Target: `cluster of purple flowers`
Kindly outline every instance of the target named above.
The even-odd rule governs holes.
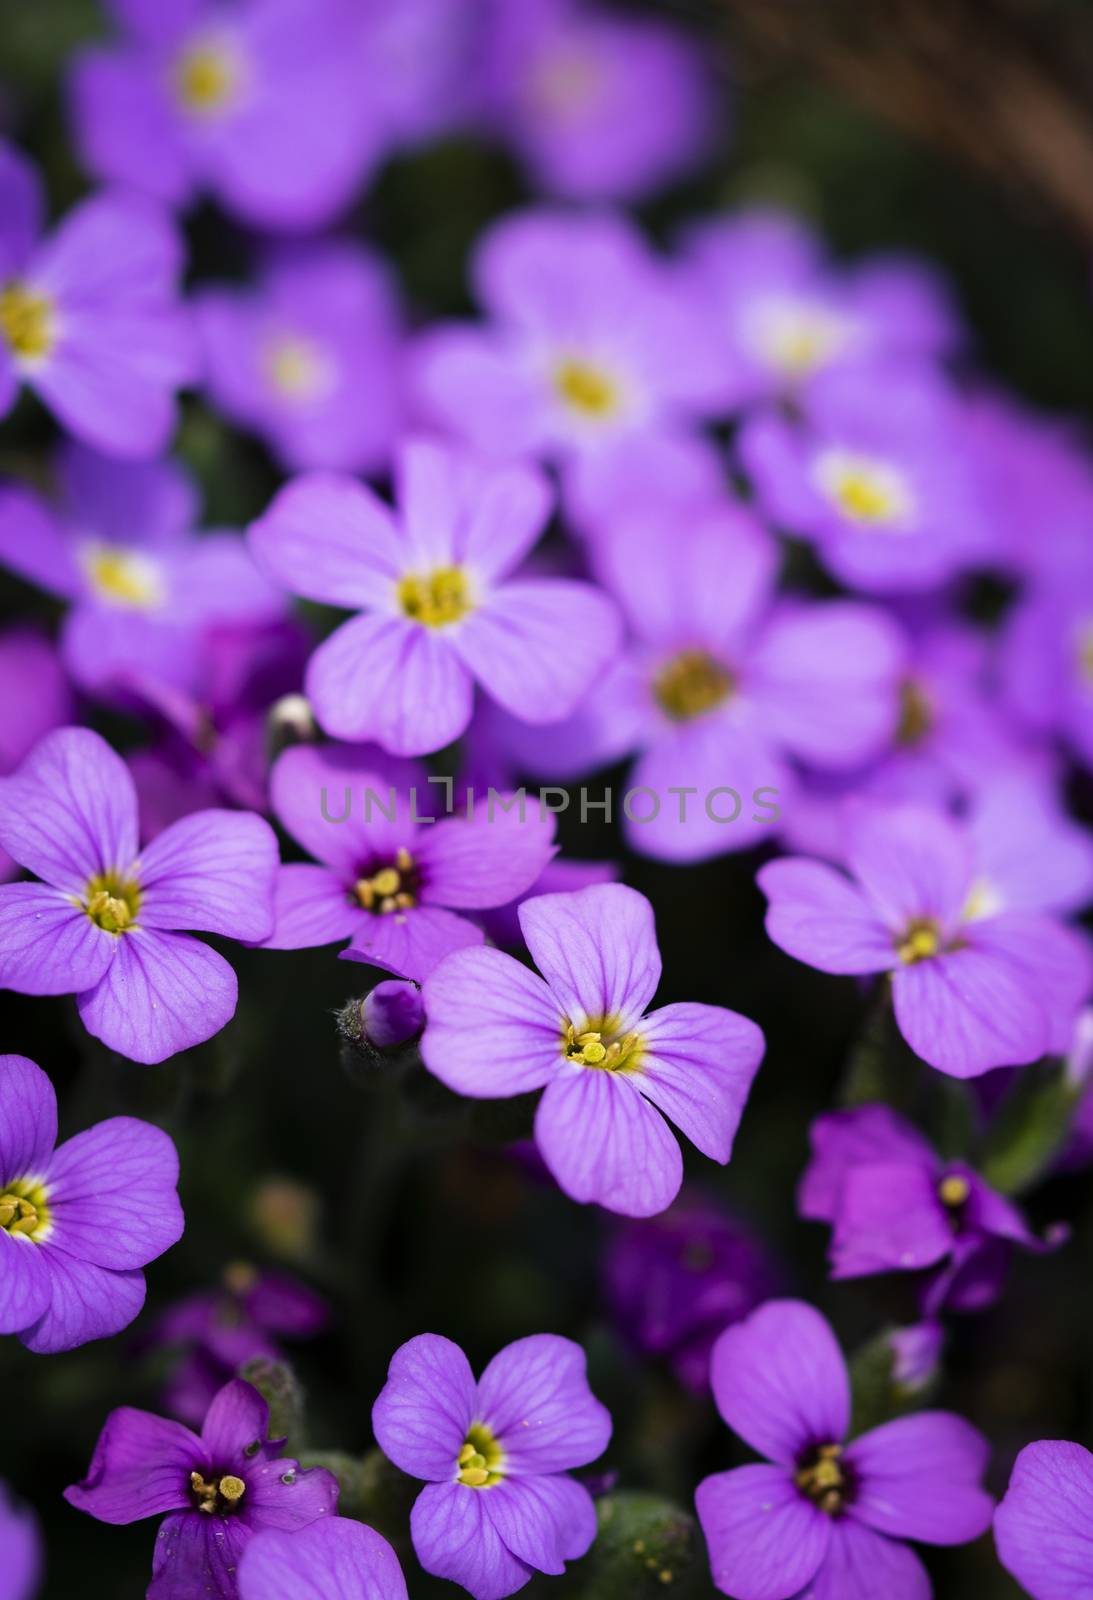
[[[0,484],[0,564],[61,607],[55,640],[37,627],[0,634],[0,988],[74,1000],[80,1023],[110,1053],[151,1066],[201,1045],[233,1022],[238,978],[210,937],[247,947],[273,983],[284,953],[316,948],[390,975],[359,1004],[361,1035],[379,1050],[417,1039],[427,1073],[469,1101],[537,1095],[533,1136],[540,1163],[568,1200],[616,1214],[603,1259],[608,1302],[632,1349],[664,1362],[765,1461],[707,1476],[695,1494],[714,1584],[736,1600],[929,1600],[930,1578],[908,1543],[963,1544],[994,1526],[999,1558],[1036,1600],[1093,1594],[1093,1458],[1078,1444],[1042,1441],[1023,1450],[998,1510],[982,1486],[988,1442],[954,1413],[920,1410],[852,1437],[848,1369],[829,1325],[803,1301],[772,1299],[783,1275],[717,1202],[686,1191],[678,1130],[703,1158],[728,1164],[766,1044],[757,1024],[725,1005],[663,997],[653,906],[611,863],[559,859],[555,814],[568,786],[633,760],[620,834],[631,853],[678,867],[764,844],[787,852],[756,866],[770,941],[794,960],[867,989],[874,1016],[902,1035],[901,1072],[985,1080],[969,1119],[981,1132],[1003,1092],[987,1075],[1067,1056],[1089,1025],[1093,948],[1077,920],[1093,899],[1093,839],[1068,810],[1067,776],[1093,764],[1093,463],[1077,442],[971,376],[967,334],[945,284],[926,263],[884,254],[847,267],[796,217],[761,208],[694,225],[656,246],[626,209],[700,161],[720,111],[699,51],[670,24],[560,0],[109,0],[111,35],[74,59],[66,88],[76,151],[95,189],[50,224],[40,175],[14,145],[0,143],[0,416],[28,389],[60,426],[48,473]],[[406,1599],[399,1559],[380,1534],[338,1511],[335,1476],[287,1456],[241,1366],[323,1329],[329,1306],[302,1282],[239,1263],[157,1320],[153,1340],[182,1350],[163,1418],[125,1407],[111,1413],[71,1505],[108,1524],[159,1516],[149,1600]],[[371,1416],[379,1449],[423,1484],[408,1529],[421,1568],[494,1600],[585,1556],[598,1532],[587,1468],[612,1436],[578,1344],[546,1332],[508,1343],[477,1378],[456,1343],[426,1332],[398,1349]],[[144,1306],[144,1269],[182,1236],[176,1148],[151,1122],[115,1116],[57,1145],[56,1094],[39,1066],[0,1056],[0,1330],[47,1354],[120,1333]],[[829,1225],[831,1279],[915,1273],[920,1321],[891,1338],[894,1382],[913,1395],[938,1364],[944,1316],[995,1302],[1012,1252],[1064,1247],[1065,1223],[1039,1234],[968,1149],[942,1154],[917,1124],[878,1099],[820,1116],[798,1192],[799,1216]],[[414,326],[402,285],[370,244],[333,232],[389,157],[457,129],[506,143],[536,199],[485,228],[467,264],[475,316]],[[205,528],[194,477],[171,451],[180,390],[257,441],[284,480],[245,529]],[[247,237],[248,278],[186,288],[185,214],[206,199]],[[30,1600],[41,1568],[36,1524],[0,1487],[0,1590]],[[1013,590],[1000,622],[977,621],[969,579],[985,572]],[[124,759],[95,726],[142,730]],[[324,634],[294,599],[347,614]]]

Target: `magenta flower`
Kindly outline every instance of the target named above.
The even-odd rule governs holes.
[[[46,239],[42,240],[43,197],[36,169],[14,147],[0,140],[0,417],[9,411],[22,384],[33,390],[69,432],[111,455],[149,457],[166,446],[175,424],[175,390],[194,380],[196,351],[192,328],[176,295],[183,259],[182,241],[166,216],[153,204],[129,193],[101,193],[78,204]]]
[[[908,1044],[926,1062],[953,1077],[973,1077],[997,1066],[1025,1064],[1067,1046],[1078,1008],[1087,997],[1093,976],[1089,947],[1081,935],[1045,915],[1015,910],[978,915],[974,845],[968,830],[938,811],[916,806],[880,807],[864,804],[846,814],[845,854],[850,876],[818,861],[795,857],[767,864],[758,873],[758,883],[770,902],[765,926],[772,941],[795,958],[832,974],[890,973],[896,1020]]]
[[[676,179],[703,156],[716,121],[714,92],[698,46],[682,30],[569,0],[504,0],[496,9],[487,38],[487,96],[501,136],[512,142],[539,188],[553,195],[578,201],[633,200]]]
[[[311,1600],[407,1600],[407,1589],[398,1559],[388,1542],[371,1528],[348,1518],[333,1517],[316,1521],[294,1532],[271,1528],[260,1530],[247,1542],[240,1562],[238,1580],[240,1600],[300,1600],[306,1595]]]
[[[561,579],[508,578],[536,540],[549,516],[550,494],[546,480],[530,467],[489,468],[457,450],[419,440],[403,448],[397,461],[399,516],[356,480],[316,475],[301,477],[279,492],[267,514],[249,530],[253,551],[275,579],[297,595],[361,611],[321,645],[308,666],[306,688],[322,727],[336,739],[375,740],[394,754],[411,755],[437,750],[460,736],[470,720],[474,682],[515,716],[536,724],[568,716],[612,656],[618,639],[618,618],[608,600],[588,584]]]
[[[241,220],[272,229],[313,229],[327,223],[349,202],[366,165],[379,153],[379,131],[356,76],[351,33],[336,4],[314,0],[110,0],[122,34],[114,43],[89,48],[76,58],[70,81],[71,116],[79,151],[88,168],[102,179],[133,187],[173,206],[187,206],[206,191]]]
[[[811,539],[831,573],[852,588],[874,593],[919,592],[937,588],[965,569],[984,564],[993,550],[982,487],[974,469],[974,456],[958,444],[967,425],[959,403],[938,374],[884,364],[831,375],[810,387],[805,419],[795,422],[772,410],[747,421],[738,439],[739,456],[762,512],[785,531]]]
[[[210,394],[217,409],[230,420],[261,435],[286,470],[324,469],[369,472],[386,467],[402,420],[402,362],[400,316],[395,287],[384,265],[364,248],[350,243],[327,242],[285,247],[270,258],[256,285],[207,288],[198,297],[195,310]]]
[[[726,1327],[742,1319],[776,1291],[774,1269],[754,1239],[718,1207],[686,1192],[666,1213],[653,1219],[627,1220],[616,1227],[608,1242],[603,1267],[608,1299],[618,1331],[640,1353],[667,1360],[679,1381],[696,1394],[708,1393],[710,1358],[714,1342]]]
[[[632,642],[570,721],[529,735],[513,727],[513,747],[524,768],[563,782],[639,752],[628,781],[635,798],[622,817],[627,842],[635,851],[670,861],[700,860],[771,838],[793,782],[792,758],[829,770],[851,770],[885,750],[898,723],[905,648],[899,631],[885,614],[855,602],[777,599],[778,552],[773,542],[743,509],[723,504],[697,515],[629,524],[596,549],[597,566],[608,592],[618,598],[629,626]]]
[[[140,1269],[170,1248],[183,1234],[183,1217],[177,1196],[178,1158],[172,1140],[156,1126],[128,1117],[111,1117],[56,1147],[58,1104],[50,1080],[38,1066],[21,1055],[0,1056],[0,1332],[17,1334],[24,1345],[37,1353],[54,1353],[118,1333],[136,1318],[145,1300],[145,1278]]]
[[[1093,1455],[1081,1445],[1067,1441],[1045,1440],[1028,1445],[1018,1455],[1006,1493],[994,1515],[994,1535],[998,1556],[1003,1566],[1034,1600],[1084,1600],[1093,1590]]]
[[[496,1354],[477,1381],[462,1350],[447,1338],[423,1333],[402,1346],[391,1359],[388,1380],[373,1408],[373,1430],[381,1449],[402,1471],[427,1482],[411,1512],[411,1537],[419,1562],[426,1571],[460,1584],[478,1600],[498,1600],[521,1589],[535,1573],[562,1574],[566,1562],[583,1557],[595,1538],[596,1520],[591,1494],[567,1473],[598,1458],[611,1438],[611,1416],[589,1391],[583,1350],[568,1339],[544,1333],[517,1340]]]
[[[0,1480],[0,1568],[4,1581],[3,1600],[35,1600],[42,1577],[43,1561],[41,1536],[37,1520],[32,1510],[10,1497],[5,1484]]]
[[[983,1309],[997,1298],[1013,1246],[1039,1250],[1061,1243],[1069,1230],[1052,1229],[1043,1245],[1018,1210],[963,1162],[944,1162],[917,1129],[884,1105],[870,1105],[820,1116],[811,1128],[812,1159],[802,1178],[797,1201],[802,1216],[832,1225],[829,1255],[833,1279],[845,1279],[889,1271],[929,1271],[923,1307],[931,1317],[944,1307],[964,1311]]]
[[[651,904],[632,888],[611,884],[527,900],[518,913],[525,940],[543,978],[502,952],[491,949],[462,950],[448,957],[424,983],[427,1024],[421,1047],[426,1067],[456,1092],[478,1098],[507,1097],[545,1087],[535,1119],[535,1144],[556,1181],[571,1198],[630,1216],[652,1216],[669,1206],[682,1184],[682,1154],[665,1116],[708,1158],[727,1164],[749,1089],[763,1053],[763,1035],[754,1023],[728,1008],[679,1002],[645,1014],[661,976]]]
[[[247,1262],[232,1262],[223,1272],[221,1284],[215,1289],[191,1294],[170,1307],[157,1321],[148,1342],[157,1346],[174,1346],[185,1355],[168,1382],[166,1404],[171,1413],[191,1425],[199,1426],[217,1392],[245,1362],[259,1357],[281,1362],[286,1358],[279,1341],[311,1338],[324,1329],[328,1319],[327,1304],[301,1281],[281,1273],[258,1270]]]
[[[718,374],[709,349],[708,330],[665,263],[657,259],[642,234],[619,213],[584,214],[537,208],[504,217],[488,229],[476,246],[472,279],[489,323],[440,326],[424,336],[417,355],[417,387],[427,416],[488,455],[577,460],[659,433],[684,431],[714,410],[710,395]]]
[[[75,444],[63,448],[57,459],[59,494],[56,508],[33,492],[16,486],[0,487],[0,562],[27,580],[70,603],[60,640],[63,659],[75,682],[91,693],[138,688],[143,678],[177,692],[194,690],[204,670],[208,629],[215,625],[264,623],[281,616],[285,599],[256,567],[241,537],[226,532],[196,537],[198,506],[195,484],[174,462],[122,463]]]
[[[944,283],[926,262],[896,256],[876,255],[851,268],[838,267],[828,259],[820,239],[794,214],[765,209],[746,211],[693,228],[686,240],[685,265],[694,294],[707,302],[710,336],[717,341],[724,378],[722,399],[730,410],[799,396],[819,376],[878,359],[931,358],[945,353],[959,341],[959,323]]]
[[[277,847],[271,828],[258,816],[214,810],[196,813],[171,826],[143,851],[138,851],[137,804],[133,781],[122,759],[95,732],[69,727],[46,736],[13,776],[0,780],[0,846],[42,881],[0,885],[0,986],[35,995],[75,994],[84,1028],[110,1048],[135,1060],[151,1064],[213,1036],[235,1015],[237,982],[229,963],[202,942],[175,931],[180,927],[258,942],[270,932]]]
[[[848,1443],[850,1388],[846,1364],[828,1323],[811,1307],[799,1301],[772,1301],[721,1335],[713,1354],[712,1381],[717,1408],[730,1427],[771,1464],[751,1465],[709,1476],[697,1487],[696,1506],[708,1547],[715,1587],[736,1600],[864,1600],[928,1600],[933,1590],[919,1559],[903,1541],[953,1546],[975,1539],[989,1527],[993,1503],[979,1483],[988,1458],[988,1444],[973,1426],[950,1412],[921,1412],[881,1426]]]
[[[236,1571],[250,1536],[267,1528],[291,1532],[335,1513],[338,1491],[336,1479],[321,1467],[301,1472],[296,1461],[279,1455],[286,1440],[267,1440],[269,1409],[261,1395],[248,1384],[236,1378],[223,1387],[208,1410],[200,1437],[181,1423],[128,1407],[113,1410],[102,1429],[86,1478],[63,1492],[71,1505],[105,1523],[123,1525],[166,1513],[156,1538],[148,1600],[188,1600],[197,1595],[214,1600],[237,1600]]]
[[[484,796],[471,819],[455,815],[432,820],[425,809],[431,792],[410,773],[410,784],[363,753],[349,748],[296,747],[283,753],[271,775],[271,807],[283,827],[318,862],[281,866],[275,888],[273,930],[264,942],[268,948],[299,949],[350,938],[344,956],[421,981],[444,955],[463,946],[482,943],[483,931],[459,913],[505,904],[530,889],[555,851],[553,817],[542,818],[534,801],[529,812],[491,808]]]

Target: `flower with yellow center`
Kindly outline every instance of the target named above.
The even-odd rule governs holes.
[[[644,1047],[641,1038],[636,1033],[622,1031],[616,1017],[588,1018],[580,1029],[568,1019],[564,1022],[562,1036],[562,1052],[566,1061],[576,1065],[597,1068],[611,1072],[640,1070],[640,1062]]]
[[[80,560],[89,586],[96,597],[110,605],[136,610],[157,610],[165,603],[166,595],[161,572],[156,562],[139,552],[97,541],[88,541],[80,551]]]
[[[942,948],[941,932],[936,923],[927,918],[920,918],[912,921],[897,942],[896,947],[900,961],[906,965],[912,965],[936,956]]]
[[[17,364],[30,367],[40,364],[48,357],[55,343],[55,319],[53,303],[48,297],[19,282],[10,282],[0,288],[0,335]]]
[[[553,383],[558,395],[568,410],[589,421],[602,421],[617,413],[622,398],[615,379],[592,363],[576,358],[561,360],[553,371]]]
[[[798,380],[814,374],[844,352],[853,337],[854,329],[850,320],[827,307],[806,301],[776,299],[764,301],[753,310],[748,331],[752,348],[767,365],[789,379]]]
[[[0,1229],[15,1237],[42,1244],[52,1230],[47,1191],[41,1180],[31,1177],[11,1181],[0,1192]]]
[[[730,697],[734,688],[734,678],[725,666],[705,651],[688,648],[672,658],[655,674],[653,692],[656,702],[672,721],[689,721],[715,709]]]
[[[858,527],[873,530],[899,530],[907,525],[913,510],[913,497],[906,479],[901,471],[886,461],[853,451],[830,449],[822,452],[814,464],[813,477],[816,487],[841,515]]]
[[[950,1210],[958,1210],[969,1200],[971,1193],[971,1186],[967,1178],[960,1174],[953,1173],[944,1177],[938,1187],[938,1196],[943,1206]]]
[[[302,335],[283,334],[268,341],[262,357],[262,368],[269,384],[281,399],[302,404],[312,402],[329,388],[331,377],[330,363],[325,353],[316,342]]]
[[[457,1457],[457,1481],[468,1487],[479,1489],[491,1487],[503,1479],[504,1452],[490,1429],[481,1423],[473,1423],[469,1429],[464,1443]]]
[[[135,881],[123,879],[120,873],[110,872],[97,875],[90,880],[85,895],[83,906],[89,918],[104,931],[119,936],[132,927],[138,914],[141,900],[139,885]]]
[[[424,575],[409,574],[402,578],[397,585],[397,600],[403,612],[410,620],[431,628],[443,628],[460,621],[474,607],[467,574],[459,567],[442,567]]]
[[[207,39],[189,44],[175,61],[172,77],[176,99],[184,111],[195,117],[215,117],[229,110],[238,98],[241,80],[240,63],[235,53],[224,41]]]
[[[353,892],[357,903],[365,910],[378,915],[388,915],[415,907],[417,898],[415,864],[409,851],[403,846],[398,849],[394,864],[382,867],[369,877],[362,877],[355,882]]]
[[[802,1464],[795,1476],[796,1486],[828,1516],[836,1516],[843,1508],[847,1485],[845,1470],[840,1462],[844,1447],[833,1443],[817,1447]]]
[[[224,1514],[237,1506],[245,1494],[246,1486],[245,1481],[232,1473],[208,1480],[197,1470],[190,1473],[190,1488],[197,1510],[209,1514]]]

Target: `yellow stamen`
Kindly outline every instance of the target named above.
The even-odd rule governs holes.
[[[830,1515],[835,1515],[842,1509],[846,1480],[839,1462],[842,1452],[842,1445],[829,1444],[820,1447],[795,1476],[795,1484],[815,1502],[820,1509]]]
[[[220,1479],[219,1491],[223,1498],[230,1503],[236,1503],[241,1499],[245,1491],[245,1482],[235,1475],[226,1475]]]
[[[112,604],[140,610],[154,609],[164,602],[165,597],[161,574],[156,564],[145,555],[119,547],[93,542],[81,549],[81,560],[89,582],[100,597]]]
[[[711,711],[728,699],[734,688],[733,676],[724,665],[702,650],[685,650],[670,660],[658,673],[653,683],[653,694],[660,707],[672,720],[687,721]]]
[[[914,747],[931,731],[934,720],[933,707],[924,689],[912,680],[908,679],[900,687],[900,719],[896,734],[896,742],[903,747]]]
[[[912,500],[908,485],[901,472],[887,462],[839,449],[823,451],[815,464],[814,476],[817,487],[849,521],[871,529],[891,528],[906,522],[912,509]]]
[[[242,1479],[232,1474],[225,1475],[219,1479],[206,1480],[201,1473],[195,1470],[190,1473],[190,1486],[199,1511],[208,1514],[222,1514],[237,1504],[244,1495],[246,1486]]]
[[[196,115],[210,115],[224,111],[236,97],[239,84],[238,64],[229,50],[220,45],[207,42],[193,45],[182,54],[175,66],[174,79],[177,96],[184,109]]]
[[[948,1208],[957,1209],[965,1204],[971,1195],[971,1186],[966,1178],[958,1174],[951,1174],[943,1178],[938,1188],[938,1194],[942,1204]]]
[[[453,567],[438,568],[428,575],[407,575],[398,584],[397,597],[404,614],[412,620],[426,626],[437,628],[447,626],[459,621],[473,608],[466,575],[461,569]]]
[[[27,362],[39,361],[48,355],[54,343],[53,306],[49,298],[38,293],[17,282],[10,282],[0,290],[0,333],[15,358]]]
[[[135,881],[123,880],[118,873],[99,874],[88,883],[84,908],[89,918],[105,931],[119,936],[132,926],[138,913],[141,901],[139,885]]]
[[[555,369],[554,381],[558,394],[570,408],[589,418],[602,419],[617,411],[619,404],[619,392],[616,384],[608,375],[590,364],[577,360],[562,360]]]
[[[823,306],[786,300],[766,300],[755,309],[749,332],[752,346],[767,364],[791,379],[799,379],[818,371],[845,348],[853,333],[847,320]]]
[[[399,847],[394,864],[382,868],[369,878],[361,877],[354,886],[354,894],[359,905],[364,909],[377,914],[387,914],[412,908],[416,903],[414,860],[406,847]]]
[[[472,1425],[457,1458],[457,1482],[476,1489],[491,1486],[500,1480],[504,1454],[502,1448],[491,1431],[483,1424],[477,1423]]]
[[[928,919],[920,919],[911,923],[896,947],[899,958],[904,964],[910,965],[935,956],[941,947],[941,934],[935,923]]]
[[[311,400],[325,387],[329,376],[329,365],[322,350],[312,341],[302,336],[286,335],[271,341],[267,348],[263,364],[271,386],[287,399],[301,401]]]
[[[50,1230],[50,1214],[45,1186],[38,1179],[28,1178],[10,1181],[0,1194],[0,1229],[12,1235],[24,1237],[36,1243],[41,1242]]]
[[[644,1048],[639,1036],[633,1033],[619,1034],[617,1020],[612,1018],[596,1019],[594,1025],[579,1032],[571,1022],[565,1022],[562,1037],[562,1052],[566,1060],[575,1064],[610,1071],[637,1071]]]

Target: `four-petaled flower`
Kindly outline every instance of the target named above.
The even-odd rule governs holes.
[[[99,735],[87,729],[66,727],[45,737],[13,776],[0,780],[0,846],[42,882],[0,885],[0,986],[33,995],[75,994],[84,1027],[111,1048],[135,1060],[152,1064],[209,1038],[232,1019],[238,988],[232,967],[206,944],[175,931],[184,928],[258,942],[270,932],[277,845],[271,827],[256,815],[216,810],[197,812],[170,826],[142,852],[138,850],[137,803],[133,780],[124,762]]]
[[[735,1600],[929,1600],[931,1585],[919,1560],[902,1540],[950,1546],[975,1539],[990,1525],[993,1501],[979,1485],[988,1457],[987,1442],[968,1422],[948,1412],[923,1412],[882,1425],[848,1443],[851,1389],[846,1364],[829,1325],[812,1307],[798,1301],[771,1301],[722,1335],[713,1353],[711,1376],[717,1408],[730,1427],[771,1464],[751,1465],[709,1476],[698,1486],[695,1505],[709,1549],[714,1584]]]
[[[119,1526],[166,1513],[157,1535],[148,1600],[186,1600],[197,1594],[216,1600],[237,1600],[236,1574],[245,1545],[254,1533],[265,1528],[291,1531],[336,1513],[338,1481],[323,1468],[300,1470],[296,1461],[280,1455],[285,1439],[267,1440],[269,1408],[257,1390],[238,1378],[222,1387],[210,1407],[199,1437],[181,1423],[125,1406],[111,1413],[99,1436],[86,1479],[64,1490],[68,1503],[103,1522]]]
[[[590,1491],[567,1475],[568,1469],[586,1465],[600,1455],[610,1439],[612,1419],[588,1388],[584,1351],[568,1339],[544,1333],[517,1340],[493,1356],[477,1383],[463,1350],[444,1337],[424,1333],[401,1347],[391,1361],[388,1380],[373,1409],[373,1428],[380,1447],[400,1469],[427,1482],[410,1515],[414,1551],[425,1570],[463,1585],[478,1600],[499,1600],[524,1586],[536,1571],[557,1574],[585,1553],[595,1536],[596,1518]]]
[[[763,1037],[756,1024],[724,1007],[678,1002],[645,1015],[661,975],[651,904],[631,887],[608,883],[570,894],[541,895],[525,901],[518,911],[524,938],[543,978],[500,950],[461,950],[443,960],[424,984],[427,1025],[421,1047],[426,1066],[453,1090],[474,1097],[507,1097],[546,1087],[534,1121],[537,1146],[557,1183],[572,1198],[636,1217],[659,1213],[671,1203],[682,1182],[682,1156],[665,1115],[708,1157],[725,1164],[763,1051]]]
[[[995,1511],[994,1533],[998,1556],[1003,1565],[1034,1600],[1085,1600],[1093,1591],[1093,1455],[1080,1444],[1059,1440],[1041,1440],[1029,1445],[1018,1454],[1006,1494]]]

